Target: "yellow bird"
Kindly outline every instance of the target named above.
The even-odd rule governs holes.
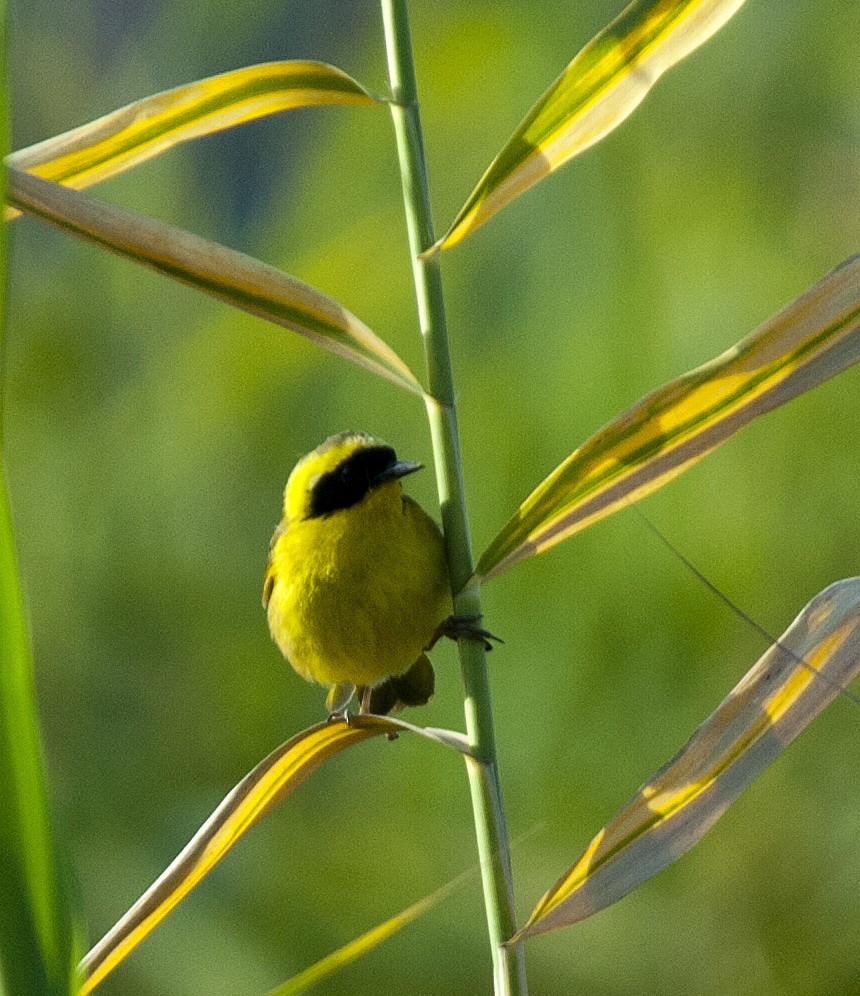
[[[331,714],[343,711],[358,688],[362,711],[385,713],[398,706],[425,704],[433,693],[433,669],[424,653],[442,635],[486,640],[489,634],[473,625],[477,620],[451,616],[451,591],[442,534],[433,519],[401,489],[401,478],[422,468],[422,464],[400,461],[390,446],[362,432],[347,432],[331,437],[297,463],[286,484],[283,517],[272,538],[262,597],[272,637],[292,667],[305,678],[328,687],[327,707]]]

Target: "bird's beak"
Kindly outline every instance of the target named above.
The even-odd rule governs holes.
[[[393,480],[401,478],[422,469],[424,465],[417,462],[397,461],[378,474],[372,482],[374,486]]]

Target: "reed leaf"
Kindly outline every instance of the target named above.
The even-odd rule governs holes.
[[[414,732],[468,755],[469,749],[465,737],[453,731],[422,728],[386,717],[357,716],[348,721],[326,722],[303,731],[276,749],[235,786],[167,869],[83,959],[80,967],[85,977],[80,996],[90,993],[188,894],[220,861],[245,833],[325,762],[347,748],[365,740],[385,734],[392,739],[402,732]]]
[[[6,161],[9,166],[80,190],[125,171],[182,143],[271,114],[300,107],[328,105],[371,105],[381,103],[341,70],[317,61],[282,61],[260,64],[210,77],[144,98],[86,124],[11,154]]]
[[[740,7],[744,0],[635,0],[618,17],[585,46],[530,111],[482,177],[446,235],[433,248],[450,248],[543,178],[602,139],[630,115],[664,73],[708,40]]]
[[[662,487],[752,421],[843,371],[860,359],[860,254],[846,261],[746,338],[715,359],[649,394],[597,433],[565,460],[526,500],[480,558],[475,575],[486,580],[526,558],[546,550],[589,525]]]
[[[580,921],[615,902],[680,857],[698,841],[753,780],[771,764],[798,735],[860,672],[860,577],[839,581],[817,595],[701,726],[679,753],[647,782],[613,820],[598,833],[579,860],[542,899],[517,939],[529,937]]]
[[[5,479],[2,426],[5,392],[2,335],[5,331],[7,242],[4,232],[0,234],[0,991],[31,996],[69,996],[75,988],[73,921],[57,859],[57,849],[50,820],[37,716],[31,655]],[[6,62],[6,4],[0,0],[0,155],[8,148],[9,131]],[[4,194],[5,177],[0,175],[0,197]]]
[[[73,922],[60,872],[49,812],[35,702],[34,686],[28,636],[25,624],[6,490],[0,462],[0,801],[0,976],[10,992],[34,996],[69,996],[75,989]]]
[[[306,284],[261,261],[168,224],[138,214],[9,167],[7,171],[7,199],[12,205],[70,234],[107,249],[252,314],[286,328],[412,392],[422,394],[418,380],[396,353],[363,323],[335,300]]]

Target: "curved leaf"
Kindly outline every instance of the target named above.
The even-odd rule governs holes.
[[[443,239],[433,249],[445,249],[454,245],[534,184],[606,136],[637,107],[660,76],[710,38],[740,7],[744,0],[635,0],[579,53],[568,67],[538,101],[487,170]]]
[[[345,308],[321,292],[256,259],[167,224],[112,205],[76,191],[10,168],[7,172],[7,198],[12,205],[82,239],[108,249],[243,310],[291,330],[325,348],[413,392],[424,393],[416,377],[391,348]]]
[[[306,61],[282,61],[256,65],[210,77],[136,101],[94,121],[9,155],[6,161],[9,166],[81,190],[139,164],[183,142],[217,132],[266,115],[306,106],[380,104],[350,76],[325,63]]]
[[[690,849],[756,777],[762,773],[812,720],[860,673],[860,577],[833,583],[807,605],[777,643],[769,649],[674,758],[657,773],[595,838],[575,865],[542,899],[515,941],[578,922],[623,897]]]
[[[416,732],[468,755],[468,744],[461,734],[446,730],[424,729],[391,718],[365,715],[351,717],[349,721],[326,722],[307,729],[276,749],[235,786],[173,862],[158,879],[84,958],[80,967],[85,976],[80,996],[90,993],[219,862],[240,838],[270,810],[289,795],[327,760],[354,744],[384,734],[393,740],[401,731]]]
[[[745,339],[715,359],[646,396],[582,445],[529,496],[480,558],[475,576],[486,579],[537,553],[543,552],[576,532],[660,488],[755,419],[829,379],[860,359],[860,256],[855,256],[841,265]]]

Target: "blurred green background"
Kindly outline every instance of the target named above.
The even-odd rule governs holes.
[[[299,680],[271,644],[259,600],[267,545],[292,463],[330,433],[354,426],[388,439],[403,456],[431,462],[424,410],[413,398],[290,335],[24,219],[14,223],[10,329],[6,343],[8,468],[36,657],[39,702],[55,809],[67,838],[93,942],[163,869],[229,788],[276,744],[322,717],[324,692]],[[502,213],[443,259],[476,551],[480,551],[533,486],[590,433],[646,392],[725,349],[855,250],[860,222],[858,5],[754,0],[709,44],[665,78],[631,120],[601,144]],[[486,587],[487,624],[507,641],[491,657],[501,763],[512,836],[539,828],[514,849],[519,914],[522,918],[613,813],[682,743],[763,650],[760,638],[726,609],[626,512]],[[832,994],[859,990],[858,707],[838,700],[684,860],[586,924],[529,943],[526,956],[533,993]],[[249,836],[99,991],[133,996],[260,994],[476,862],[467,785],[459,758],[429,744],[404,739],[363,745],[327,766]],[[187,146],[99,188],[101,195],[259,256],[337,297],[421,370],[392,132],[385,109],[297,111]],[[805,602],[833,580],[859,573],[860,371],[854,370],[755,425],[645,504],[672,541],[763,626],[780,633]],[[379,92],[386,88],[380,14],[374,2],[25,2],[12,11],[14,146],[28,145],[152,92],[252,62],[295,57],[331,60]],[[521,117],[577,50],[619,10],[620,2],[427,2],[413,3],[413,25],[438,228],[443,229]],[[319,989],[330,994],[482,994],[491,988],[478,883]],[[437,651],[438,695],[413,721],[462,728],[461,683],[452,648]],[[428,471],[409,488],[429,508],[435,491]]]

